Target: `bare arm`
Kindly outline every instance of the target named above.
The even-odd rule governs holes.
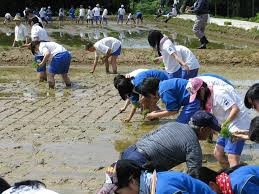
[[[41,63],[38,64],[38,66],[42,66],[46,64],[49,59],[51,55],[52,54],[48,51],[47,51],[44,56],[43,61],[42,59]]]
[[[90,73],[94,73],[96,67],[98,62],[99,57],[97,56],[95,56],[93,67],[92,71],[90,71]]]
[[[123,108],[120,109],[120,113],[121,112],[125,111],[129,104],[130,104],[130,100],[128,98],[125,103]]]
[[[171,56],[173,56],[178,63],[186,70],[189,71],[189,68],[187,64],[178,56],[176,52],[174,52],[174,54],[173,52]]]
[[[157,118],[167,117],[170,116],[174,115],[178,113],[177,111],[172,111],[162,110],[160,111],[154,111],[148,114],[147,114],[146,118],[150,120]]]
[[[137,109],[137,107],[133,105],[132,104],[132,108],[130,113],[127,119],[124,119],[124,122],[129,122],[135,113]]]
[[[235,104],[233,105],[232,105],[230,109],[231,109],[230,112],[229,116],[227,118],[223,124],[227,124],[233,121],[239,112],[240,110],[236,104]]]

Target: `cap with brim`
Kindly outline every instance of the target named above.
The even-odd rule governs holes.
[[[192,116],[190,122],[191,120],[192,125],[202,127],[208,127],[213,130],[219,132],[220,132],[221,128],[215,116],[210,113],[200,110],[202,111],[198,111]]]
[[[21,17],[17,15],[16,15],[13,20],[16,21],[21,21]]]
[[[202,80],[198,78],[191,78],[193,79],[189,79],[189,81],[186,87],[186,88],[190,94],[190,98],[189,101],[190,103],[194,101],[196,98],[198,90],[200,89],[203,84],[203,80]]]

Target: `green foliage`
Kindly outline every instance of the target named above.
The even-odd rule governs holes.
[[[220,135],[225,138],[227,138],[231,137],[231,132],[229,130],[229,123],[225,123],[227,124],[223,124],[221,127]]]
[[[138,3],[134,5],[134,10],[132,11],[137,12],[135,11],[139,10],[144,14],[153,14],[151,15],[155,14],[157,9],[159,5],[159,2],[156,0],[143,0]]]
[[[249,21],[254,22],[259,22],[259,12],[257,12],[255,17],[250,18]]]
[[[225,20],[224,25],[232,25],[232,22],[228,21],[226,21]]]

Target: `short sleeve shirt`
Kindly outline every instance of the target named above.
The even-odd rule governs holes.
[[[49,41],[49,38],[47,33],[45,29],[41,27],[37,24],[35,24],[32,26],[31,33],[31,39],[34,41],[38,40],[39,41]]]
[[[181,107],[186,105],[189,104],[189,100],[190,96],[188,91],[186,90],[186,86],[188,82],[187,80],[179,78],[173,78],[175,79],[171,79],[163,81],[159,83],[159,95],[162,101],[166,106],[166,110],[171,111],[178,111]]]
[[[215,116],[221,125],[225,120],[226,120],[230,113],[232,105],[237,105],[239,109],[238,113],[234,119],[230,124],[229,126],[230,132],[234,132],[238,130],[241,130],[248,131],[250,124],[251,120],[249,116],[248,111],[245,107],[243,101],[240,97],[235,91],[234,88],[221,86],[214,86],[213,89],[213,103],[212,112]]]
[[[168,73],[173,73],[179,70],[181,66],[180,65],[175,59],[172,55],[173,53],[177,53],[175,46],[172,42],[171,40],[167,39],[164,43],[160,45],[160,51],[162,55],[163,61],[165,65],[165,68]]]
[[[26,37],[28,36],[28,32],[26,27],[22,24],[19,24],[21,25],[15,27],[15,41],[25,41]]]
[[[48,52],[50,52],[52,57],[53,57],[59,53],[61,53],[67,51],[63,46],[54,42],[41,42],[39,48],[39,52],[43,55],[44,55]]]
[[[179,57],[187,64],[190,69],[191,70],[196,69],[200,67],[200,65],[196,57],[191,51],[191,50],[184,46],[180,45],[175,45],[175,48]]]
[[[100,8],[96,7],[93,9],[93,12],[94,16],[100,16]]]
[[[105,38],[104,38],[98,41],[94,44],[94,46],[96,50],[95,55],[98,56],[107,54],[107,53],[110,48],[112,52],[110,53],[113,53],[118,50],[121,45],[121,43],[118,39],[111,37],[107,37]]]

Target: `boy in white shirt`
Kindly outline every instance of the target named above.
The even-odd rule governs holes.
[[[49,64],[47,73],[48,77],[49,88],[54,89],[55,85],[55,78],[54,78],[56,74],[61,74],[62,78],[65,83],[67,87],[71,87],[71,82],[68,76],[69,67],[70,67],[71,58],[71,54],[61,45],[54,42],[46,42],[32,41],[31,44],[31,50],[34,56],[37,53],[43,55],[43,59],[42,60],[38,65],[38,67],[42,67],[46,65],[47,63]]]
[[[96,23],[97,26],[99,20],[100,24],[101,24],[100,9],[99,4],[96,4],[96,8],[95,6],[94,9],[92,11],[94,16],[94,20]]]
[[[118,16],[117,23],[118,25],[120,20],[122,25],[123,24],[124,16],[126,12],[124,8],[124,5],[120,5],[122,6],[118,9]]]
[[[28,32],[26,27],[21,22],[21,17],[16,15],[14,19],[15,23],[16,21],[15,32],[15,36],[12,47],[18,46],[21,46],[28,43]]]
[[[133,20],[134,24],[136,23],[134,17],[131,13],[129,13],[127,19],[126,23],[127,25],[130,20],[131,23],[131,25]]]
[[[97,65],[98,60],[101,55],[105,55],[102,58],[103,63],[105,63],[106,71],[106,73],[109,73],[109,60],[108,60],[111,56],[111,63],[114,75],[115,74],[117,73],[117,59],[121,52],[121,43],[118,39],[111,37],[107,37],[98,41],[94,44],[90,42],[85,46],[86,51],[93,52],[95,52],[95,56],[94,65],[92,70],[91,73],[94,73],[95,69]]]
[[[104,20],[107,26],[108,16],[108,11],[105,7],[102,14],[102,25],[104,22]]]
[[[91,8],[91,6],[89,6],[87,11],[87,15],[86,18],[87,24],[91,22],[92,26],[93,24],[93,12]]]
[[[85,14],[85,10],[83,6],[84,5],[80,5],[79,14],[79,16],[77,22],[78,24],[80,20],[81,21],[83,25]]]
[[[10,13],[6,13],[5,16],[4,23],[5,25],[8,21],[9,24],[12,18],[11,14]]]

